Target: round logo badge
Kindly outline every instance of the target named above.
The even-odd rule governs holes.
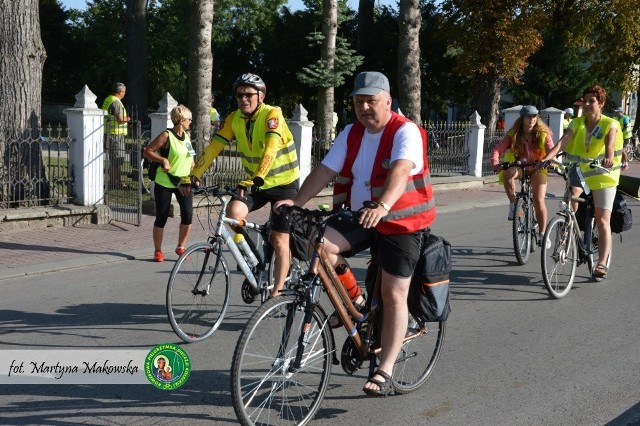
[[[191,363],[189,357],[183,348],[175,344],[168,343],[155,346],[147,355],[145,361],[145,374],[149,381],[156,387],[163,390],[171,390],[179,388],[185,383],[189,376],[191,371]]]
[[[391,163],[390,159],[386,159],[382,160],[382,167],[385,169],[390,169],[390,165]]]

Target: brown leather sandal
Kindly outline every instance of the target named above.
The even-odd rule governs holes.
[[[382,370],[377,369],[372,377],[369,378],[366,383],[371,383],[376,385],[380,389],[371,389],[363,388],[364,393],[371,396],[382,397],[391,396],[395,394],[395,390],[393,384],[391,376],[387,373]],[[377,380],[373,378],[376,375],[378,375],[385,379],[384,381]]]
[[[608,268],[606,265],[602,264],[598,264],[595,268],[593,272],[593,276],[597,278],[606,278],[606,277],[608,273]]]

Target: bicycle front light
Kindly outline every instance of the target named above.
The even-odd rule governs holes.
[[[559,207],[561,211],[563,211],[567,209],[568,205],[565,201],[560,201],[559,203]]]

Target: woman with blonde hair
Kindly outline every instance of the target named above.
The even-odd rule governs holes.
[[[501,171],[504,188],[510,203],[509,207],[508,220],[513,220],[515,205],[516,182],[523,171],[521,167],[511,167],[502,171],[499,157],[503,157],[503,162],[512,162],[517,161],[524,163],[539,161],[543,159],[550,150],[554,147],[551,130],[540,118],[537,108],[531,105],[525,105],[520,111],[520,116],[505,136],[493,150],[491,154],[491,163],[495,172]],[[533,196],[533,203],[540,235],[544,233],[547,221],[547,211],[545,201],[547,182],[547,170],[533,167],[525,168],[524,173],[531,175],[531,184]]]
[[[165,131],[158,135],[144,151],[144,156],[150,160],[159,163],[155,179],[154,191],[156,210],[156,216],[153,229],[154,261],[161,262],[165,259],[162,250],[163,231],[169,216],[172,195],[175,195],[180,207],[181,220],[177,246],[175,250],[176,254],[181,255],[185,250],[185,245],[189,235],[192,223],[193,199],[191,188],[190,174],[194,166],[195,151],[192,146],[188,132],[192,119],[191,111],[185,105],[178,105],[172,109],[170,116],[174,127]]]

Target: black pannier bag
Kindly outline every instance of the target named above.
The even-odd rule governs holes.
[[[424,238],[421,250],[421,255],[413,275],[409,291],[408,302],[409,309],[412,314],[423,321],[431,322],[446,321],[451,310],[449,292],[449,275],[452,267],[451,254],[451,244],[445,239],[430,233]]]
[[[611,231],[614,233],[620,233],[631,229],[632,225],[632,212],[622,194],[619,190],[616,193],[610,219]]]

